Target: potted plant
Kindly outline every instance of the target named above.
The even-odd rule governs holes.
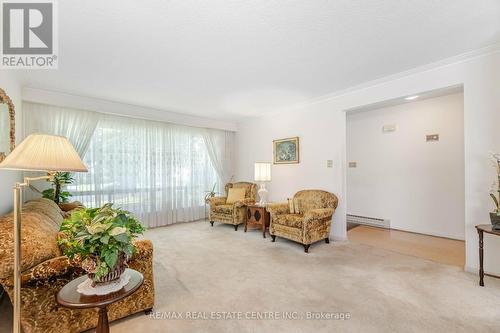
[[[70,192],[66,191],[62,191],[63,187],[74,182],[74,179],[69,172],[56,172],[50,182],[52,183],[52,187],[43,191],[42,194],[43,198],[46,198],[52,200],[57,204],[61,204],[66,203],[70,200],[67,200],[72,196]]]
[[[500,154],[492,154],[492,158],[495,165],[497,176],[496,174],[496,179],[494,183],[490,192],[490,196],[494,202],[495,206],[495,210],[492,212],[490,212],[490,219],[494,230],[500,230],[500,205],[499,207],[500,201]]]
[[[64,221],[61,227],[62,236],[58,240],[58,244],[63,248],[63,253],[71,259],[77,257],[81,260],[82,268],[86,271],[89,278],[93,281],[92,287],[119,279],[125,270],[127,260],[136,252],[132,241],[144,232],[145,228],[141,224],[130,212],[113,208],[111,202],[100,208],[81,208],[72,213],[70,217]]]
[[[216,194],[215,190],[217,183],[214,183],[214,184],[211,190],[209,191],[205,191],[205,195],[204,199],[205,207],[204,211],[205,213],[205,219],[207,219],[207,205],[209,204],[210,200],[210,198],[214,197]]]

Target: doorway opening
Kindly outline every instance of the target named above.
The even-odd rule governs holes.
[[[461,267],[465,266],[465,248],[464,117],[463,86],[456,86],[417,94],[348,110],[346,114],[347,126],[347,233],[349,241],[387,249]]]

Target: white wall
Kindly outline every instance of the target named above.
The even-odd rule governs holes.
[[[391,223],[391,228],[464,240],[465,232],[464,139],[463,124],[463,94],[459,93],[394,106],[359,112],[348,112],[347,117],[347,162],[357,162],[357,167],[347,169],[347,191],[348,213],[362,216],[389,219]],[[439,142],[426,142],[427,134],[440,134]],[[384,125],[397,125],[397,131],[385,133],[381,130]]]
[[[271,160],[273,139],[298,135],[302,141],[301,153],[302,161],[299,165],[273,166],[273,181],[269,187],[271,200],[281,199],[291,195],[295,191],[302,188],[319,187],[329,190],[339,195],[341,204],[334,217],[332,237],[346,239],[346,224],[345,220],[346,204],[346,161],[345,157],[346,143],[346,126],[344,110],[445,87],[464,84],[465,198],[465,217],[466,263],[467,269],[475,272],[478,266],[477,247],[477,234],[473,225],[489,222],[488,212],[492,209],[488,193],[494,175],[488,159],[488,151],[500,151],[500,52],[497,48],[477,53],[449,60],[388,78],[369,83],[351,90],[327,97],[293,111],[266,116],[240,123],[237,135],[238,153],[237,176],[241,179],[252,179],[253,162],[257,160]],[[485,237],[485,270],[500,275],[500,238]],[[326,169],[325,159],[334,159],[334,169]]]
[[[16,114],[16,142],[18,143],[23,140],[22,129],[22,117],[21,86],[17,78],[15,77],[14,72],[2,70],[0,74],[0,86],[9,96],[14,103]],[[22,173],[17,171],[0,170],[0,216],[12,210],[13,197],[12,188],[15,182],[22,180]],[[5,133],[1,133],[1,135],[6,135]]]
[[[337,140],[344,135],[345,127],[345,115],[341,112],[333,112],[327,106],[323,110],[319,104],[314,110],[311,118],[300,112],[294,112],[284,115],[270,116],[241,124],[236,135],[237,139],[237,179],[253,181],[253,162],[258,161],[273,161],[273,140],[295,136],[299,136],[300,154],[300,164],[281,164],[272,166],[272,180],[267,187],[269,191],[268,199],[275,202],[285,200],[290,197],[296,192],[303,189],[322,189],[340,195],[340,203],[333,219],[342,221],[345,214],[345,203],[343,199],[343,180],[342,165],[345,153],[343,147]],[[345,227],[345,223],[333,223],[334,232],[331,237],[344,238],[346,233],[341,230]],[[334,168],[327,168],[326,160],[334,160]]]

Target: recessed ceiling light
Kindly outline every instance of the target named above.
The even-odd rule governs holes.
[[[418,95],[413,95],[415,96],[410,96],[405,98],[405,100],[413,100],[418,98],[420,96]]]

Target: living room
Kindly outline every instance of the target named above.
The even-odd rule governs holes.
[[[500,272],[500,219],[499,201],[500,155],[500,4],[496,1],[289,1],[151,1],[146,4],[133,1],[37,2],[37,6],[5,0],[2,4],[3,59],[0,74],[0,332],[132,332],[136,330],[199,332],[341,331],[346,332],[495,332],[499,330]],[[445,105],[455,105],[461,113],[445,114],[438,121],[408,121],[391,115],[373,126],[351,150],[352,116],[374,116],[383,107],[409,116],[412,105],[423,113],[444,112]],[[401,143],[404,135],[418,143],[411,164],[398,164],[405,156],[393,146],[383,154],[379,142]],[[432,165],[433,181],[417,178],[418,164]],[[381,176],[397,177],[376,193],[369,189]],[[365,225],[367,216],[391,223],[385,226]],[[427,160],[431,155],[442,160],[440,168]],[[452,127],[457,129],[453,148],[449,148]],[[373,172],[352,181],[353,172]],[[350,229],[352,215],[360,225]],[[425,182],[427,192],[417,190]]]

